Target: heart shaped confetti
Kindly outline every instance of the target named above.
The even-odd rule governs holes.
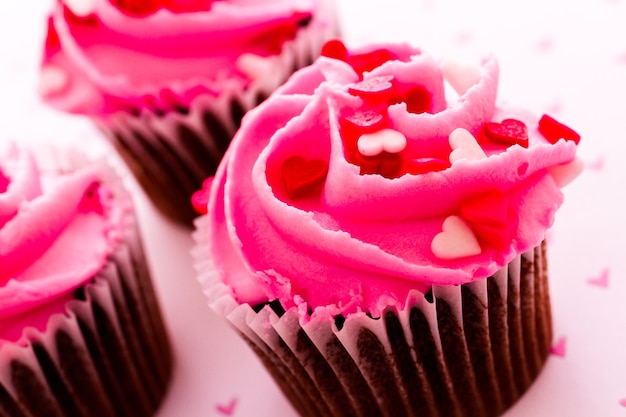
[[[435,172],[442,171],[450,167],[450,163],[444,160],[436,158],[429,158],[425,157],[425,158],[408,159],[404,161],[403,170],[408,173],[415,175],[424,174],[430,172]]]
[[[452,164],[457,161],[462,159],[475,160],[486,158],[486,154],[477,142],[473,135],[467,130],[463,128],[457,128],[449,134],[449,143],[452,149],[449,159]]]
[[[70,81],[67,72],[61,68],[56,66],[48,65],[41,69],[37,87],[37,91],[40,97],[47,98],[65,91],[68,86]]]
[[[515,119],[504,119],[501,123],[491,122],[485,123],[484,132],[487,138],[491,139],[494,142],[508,146],[517,144],[525,148],[528,148],[528,129],[524,123]]]
[[[606,268],[600,273],[600,275],[599,276],[591,278],[587,280],[587,283],[591,285],[603,288],[608,288],[609,284],[610,269]]]
[[[581,174],[584,169],[584,162],[576,156],[571,162],[564,164],[552,166],[548,168],[549,173],[553,178],[558,186],[562,188],[568,184]]]
[[[406,103],[407,107],[407,111],[411,113],[418,114],[429,112],[431,109],[431,104],[432,98],[431,94],[427,89],[422,86],[414,86],[407,91],[403,96],[402,101]]]
[[[216,406],[216,410],[221,414],[226,416],[230,416],[233,415],[237,402],[237,398],[233,398],[228,404],[217,404]]]
[[[451,58],[446,58],[441,62],[440,67],[444,78],[460,96],[466,93],[468,89],[479,82],[481,78],[481,70],[478,66],[468,63],[464,63]]]
[[[264,57],[250,53],[244,53],[237,58],[236,64],[236,68],[251,79],[253,80],[271,78],[275,70],[274,60],[270,57]]]
[[[461,204],[461,216],[470,223],[475,234],[480,241],[489,245],[499,250],[504,250],[509,246],[517,230],[519,224],[519,220],[517,214],[513,208],[509,207],[507,198],[505,194],[497,190],[493,190],[465,200]]]
[[[403,133],[396,130],[387,128],[378,131],[361,135],[357,142],[357,147],[360,154],[364,156],[375,156],[384,151],[390,153],[398,153],[405,149],[407,145],[407,140]]]
[[[573,141],[578,144],[581,138],[577,132],[548,115],[544,114],[539,120],[538,129],[541,134],[551,143],[553,144],[562,139]]]
[[[374,104],[386,102],[392,97],[393,86],[392,82],[394,77],[390,75],[385,75],[383,76],[379,76],[367,78],[359,82],[352,85],[348,88],[348,92],[353,95],[360,97],[369,102]]]
[[[458,216],[453,215],[446,218],[442,225],[442,232],[436,235],[431,243],[431,249],[434,255],[438,258],[447,260],[461,258],[481,254],[481,248],[471,228],[465,220]]]
[[[284,187],[289,198],[296,199],[307,195],[319,191],[319,186],[323,184],[328,172],[328,163],[320,159],[307,159],[298,155],[287,158],[282,164],[281,171]]]
[[[214,177],[209,177],[203,181],[202,188],[194,193],[191,197],[191,204],[195,211],[201,215],[207,214],[207,207],[210,194],[211,187]]]
[[[550,354],[564,358],[566,354],[566,347],[567,341],[566,337],[561,337],[557,342],[550,347]]]
[[[389,179],[397,178],[404,174],[403,167],[403,160],[399,155],[394,153],[383,152],[375,156],[365,156],[358,154],[355,162],[360,168],[360,175],[377,174]]]
[[[62,0],[66,6],[75,16],[80,17],[84,17],[88,16],[94,12],[96,8],[96,0]]]
[[[341,40],[337,39],[331,39],[324,44],[321,51],[321,56],[323,56],[343,61],[347,61],[348,55],[347,49]]]

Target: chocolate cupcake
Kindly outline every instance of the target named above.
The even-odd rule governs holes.
[[[102,161],[88,161],[82,156],[64,151],[59,151],[53,166],[39,165],[27,150],[12,145],[0,158],[0,300],[0,414],[15,416],[150,416],[157,410],[167,390],[172,368],[172,354],[143,252],[130,199],[113,173]]]
[[[225,317],[256,352],[301,416],[498,416],[512,405],[534,381],[546,360],[552,335],[545,235],[563,198],[560,187],[577,175],[581,166],[575,155],[579,135],[558,121],[496,104],[498,65],[492,56],[475,65],[437,59],[407,45],[376,45],[349,52],[340,42],[332,42],[315,64],[296,73],[285,86],[246,118],[212,182],[203,191],[209,193],[207,212],[197,223],[195,255],[201,283],[213,309]]]
[[[190,226],[195,214],[189,202],[190,195],[201,187],[202,180],[213,174],[244,114],[263,100],[288,78],[293,71],[312,62],[319,54],[322,44],[330,37],[336,35],[335,13],[327,0],[257,2],[249,1],[153,2],[97,0],[92,2],[57,2],[50,17],[40,80],[40,91],[45,101],[58,109],[91,117],[106,134],[157,207],[170,218]]]

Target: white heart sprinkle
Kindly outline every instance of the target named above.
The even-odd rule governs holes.
[[[367,133],[360,136],[357,142],[357,147],[360,153],[365,156],[375,156],[384,151],[391,153],[396,153],[400,152],[406,148],[407,142],[406,137],[399,131],[387,128],[371,133]]]
[[[471,228],[465,220],[458,216],[453,215],[446,218],[442,225],[442,231],[436,235],[431,243],[431,249],[434,255],[440,259],[454,259],[481,254],[481,247]]]
[[[66,89],[69,83],[69,77],[64,69],[50,65],[42,68],[40,72],[37,88],[38,94],[42,97],[48,97],[61,92]]]
[[[73,14],[79,17],[85,17],[95,12],[96,6],[96,0],[64,0],[65,5],[71,10]]]
[[[262,80],[272,76],[272,74],[275,70],[274,59],[271,57],[264,57],[250,53],[245,53],[237,58],[236,65],[237,69],[249,77],[254,80]]]
[[[565,186],[575,179],[584,169],[584,162],[577,157],[569,163],[553,166],[547,169],[553,178],[558,186],[561,188]]]
[[[444,78],[454,89],[460,96],[466,93],[468,89],[479,82],[481,78],[481,71],[480,67],[469,63],[464,63],[451,58],[446,58],[441,62],[440,67]]]
[[[486,158],[486,154],[477,142],[473,135],[467,130],[463,128],[457,128],[449,134],[449,143],[452,149],[449,158],[450,162],[453,163],[461,159],[476,160]]]

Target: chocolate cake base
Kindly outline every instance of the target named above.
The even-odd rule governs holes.
[[[0,416],[21,417],[44,417],[83,416],[88,417],[151,416],[158,408],[166,392],[172,370],[172,353],[140,244],[136,236],[120,246],[100,273],[90,282],[75,292],[75,300],[69,302],[65,314],[57,314],[51,317],[44,333],[28,328],[25,344],[6,344],[0,350]]]
[[[545,248],[544,242],[535,249],[518,257],[491,277],[465,285],[433,287],[431,295],[414,294],[405,309],[387,308],[379,319],[362,314],[331,322],[313,319],[302,326],[296,311],[285,312],[267,305],[255,311],[245,305],[238,305],[218,291],[208,295],[215,309],[225,315],[257,354],[301,416],[424,417],[498,416],[519,399],[537,377],[549,353],[552,331]]]

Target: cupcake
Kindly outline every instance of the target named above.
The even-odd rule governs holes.
[[[0,410],[4,416],[150,416],[155,412],[166,392],[172,365],[171,351],[142,249],[129,196],[121,189],[121,183],[102,162],[88,162],[78,155],[60,155],[55,168],[42,166],[24,149],[11,145],[0,156],[0,380]]]
[[[84,115],[92,118],[111,141],[156,206],[170,218],[191,227],[195,213],[189,203],[191,194],[201,187],[202,181],[213,174],[244,114],[263,100],[289,77],[293,71],[312,62],[327,39],[336,34],[334,13],[327,0],[284,0],[268,2],[220,0],[190,1],[154,1],[94,0],[82,2],[57,1],[49,19],[39,86],[40,94],[46,102],[62,111]]]
[[[436,58],[406,44],[376,45],[348,52],[341,42],[330,42],[313,65],[296,73],[285,85],[246,118],[212,181],[203,190],[209,193],[207,213],[196,222],[194,255],[202,285],[212,308],[225,317],[255,351],[301,416],[497,416],[512,405],[535,380],[547,358],[552,337],[545,234],[564,198],[560,188],[577,175],[581,165],[575,155],[579,134],[548,115],[539,118],[526,111],[497,104],[498,63],[490,56],[476,64]]]

